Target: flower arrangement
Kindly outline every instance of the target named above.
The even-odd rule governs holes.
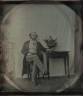
[[[44,40],[46,44],[49,48],[52,48],[57,46],[57,41],[56,43],[57,38],[55,39],[53,39],[50,35],[48,39],[47,36],[45,40],[44,38]]]

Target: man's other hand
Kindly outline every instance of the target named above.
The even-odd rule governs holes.
[[[47,52],[52,51],[52,49],[48,49],[46,50]]]

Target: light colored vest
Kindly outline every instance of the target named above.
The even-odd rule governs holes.
[[[30,40],[29,45],[29,53],[37,53],[37,41]]]

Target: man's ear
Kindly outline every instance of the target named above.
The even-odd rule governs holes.
[[[38,37],[38,35],[35,36]]]
[[[29,35],[31,38],[31,33]]]

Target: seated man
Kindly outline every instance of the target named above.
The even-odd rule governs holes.
[[[24,43],[23,47],[21,52],[26,56],[26,61],[28,62],[29,61],[33,61],[33,66],[32,70],[33,68],[32,73],[32,82],[35,86],[36,84],[36,80],[35,82],[36,78],[36,72],[37,74],[36,70],[37,72],[37,67],[38,67],[40,71],[44,74],[47,74],[47,72],[44,66],[41,61],[42,61],[42,58],[43,54],[42,56],[41,51],[45,52],[46,50],[47,49],[43,47],[41,43],[37,41],[37,36],[36,32],[31,32],[33,33],[29,34],[30,38],[30,40]]]

